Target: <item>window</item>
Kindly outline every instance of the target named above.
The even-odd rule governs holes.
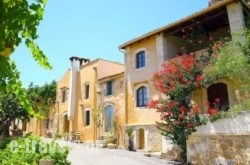
[[[84,110],[84,126],[89,126],[90,124],[90,110]]]
[[[113,110],[113,106],[109,105],[105,107],[105,117],[104,115],[105,121],[105,132],[111,131],[113,127],[113,119],[114,121],[113,116],[113,112],[114,114]]]
[[[144,86],[141,87],[137,89],[139,90],[136,91],[137,103],[137,107],[143,107],[147,105],[147,88]]]
[[[65,88],[63,88],[61,92],[62,92],[62,103],[66,102],[67,98],[67,89]]]
[[[114,86],[113,88],[114,84],[114,82],[112,79],[111,81],[107,81],[106,86],[106,95],[112,95],[113,94]]]
[[[90,88],[89,84],[85,84],[85,88],[84,86],[85,90],[85,99],[88,99],[89,97],[89,88]]]
[[[145,51],[140,51],[140,52],[136,54],[136,68],[140,68],[145,67]]]

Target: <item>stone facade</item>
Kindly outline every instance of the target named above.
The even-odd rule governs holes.
[[[187,144],[187,160],[193,164],[201,165],[212,164],[229,164],[246,165],[250,164],[250,111],[244,111],[246,112],[241,112],[237,114],[232,114],[228,117],[217,121],[213,123],[209,122],[206,125],[198,127],[197,132],[193,133],[188,139]]]
[[[100,129],[100,132],[98,133],[98,137],[115,137],[117,140],[117,144],[118,144],[123,147],[124,147],[124,137],[125,132],[124,128],[125,120],[125,114],[124,95],[124,72],[103,78],[98,80],[98,87],[99,89],[97,99],[98,104],[102,107],[103,112],[100,117],[100,118],[104,119],[103,122],[100,123],[100,127],[97,129]],[[113,118],[114,120],[114,127],[110,130],[109,131],[105,130],[105,111],[106,111],[108,106],[112,107],[114,110]],[[112,93],[113,91],[112,95],[108,95],[106,94],[107,90],[107,84],[109,83],[112,82],[113,84]]]
[[[189,162],[190,162],[194,165],[204,165],[211,164],[209,165],[216,164],[227,164],[246,165],[250,164],[250,135],[232,135],[228,134],[230,135],[208,135],[204,136],[200,135],[190,137],[188,141],[188,154]]]
[[[162,147],[162,137],[159,131],[155,126],[156,125],[129,125],[131,126],[126,126],[126,130],[128,128],[132,128],[133,132],[132,134],[134,146],[135,151],[136,150],[140,150],[144,151],[151,152],[161,151]],[[128,141],[129,139],[127,135],[125,138],[125,143],[127,148],[128,146]]]

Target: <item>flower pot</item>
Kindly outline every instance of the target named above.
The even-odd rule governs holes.
[[[52,160],[40,159],[39,164],[40,165],[54,165],[54,160]]]

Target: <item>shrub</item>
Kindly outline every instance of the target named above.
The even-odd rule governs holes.
[[[67,147],[61,147],[56,143],[53,141],[49,143],[47,143],[43,142],[40,138],[32,136],[30,136],[26,137],[18,138],[9,142],[4,149],[1,150],[0,155],[0,164],[3,165],[11,165],[16,163],[17,164],[28,165],[32,164],[33,165],[37,165],[39,164],[39,160],[43,158],[50,158],[54,161],[56,165],[70,165],[70,163],[67,159],[67,156],[69,152],[69,148]]]

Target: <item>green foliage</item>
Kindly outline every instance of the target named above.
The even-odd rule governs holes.
[[[243,43],[238,43],[238,44],[242,51],[245,56],[246,56],[248,63],[250,63],[250,31],[249,27],[250,28],[249,26],[248,29],[246,29],[243,33],[243,34],[245,37],[245,42]],[[250,20],[248,17],[248,22],[250,22]]]
[[[45,7],[47,0],[35,0],[31,3],[27,0],[4,0],[0,2],[0,67],[1,65],[0,74],[0,91],[10,90],[17,95],[21,105],[31,114],[35,114],[34,113],[32,106],[28,99],[27,95],[25,91],[22,87],[22,83],[19,79],[19,73],[16,68],[15,64],[9,57],[10,54],[13,53],[16,48],[20,43],[24,42],[28,48],[32,53],[34,59],[43,67],[47,69],[51,69],[52,68],[49,63],[47,58],[42,51],[34,41],[38,38],[37,29],[39,24],[43,17]]]
[[[11,140],[6,146],[6,148],[2,149],[1,148],[0,157],[0,164],[3,165],[11,165],[15,164],[26,165],[38,165],[40,159],[48,158],[54,160],[55,165],[70,165],[70,161],[67,161],[67,156],[69,152],[69,148],[67,147],[61,147],[56,143],[53,141],[49,143],[46,143],[37,137],[31,136],[27,136],[29,137],[25,137],[16,139],[17,144],[20,146],[25,146],[23,147],[11,147]],[[12,152],[11,149],[15,151],[16,152]]]
[[[127,129],[126,127],[126,132],[129,138],[130,136],[131,138],[133,131],[132,127],[128,127]]]
[[[35,0],[34,3],[29,4],[28,0],[18,0],[14,1],[10,0],[4,0],[0,2],[0,53],[7,49],[10,49],[10,53],[14,51],[15,49],[22,41],[24,39],[25,43],[32,53],[35,60],[42,66],[47,69],[52,68],[48,62],[47,58],[35,42],[38,37],[37,28],[40,22],[43,18],[44,11],[47,0]],[[4,54],[0,54],[4,56],[9,56]]]
[[[56,81],[52,81],[51,83],[47,83],[41,86],[35,85],[32,83],[30,83],[29,88],[28,86],[27,92],[29,99],[33,106],[33,109],[38,113],[43,116],[47,116],[51,107],[51,105],[55,103],[56,99],[56,88],[57,84]]]
[[[204,74],[206,78],[206,82],[205,83],[210,85],[210,84],[219,80],[228,80],[235,81],[235,80],[242,86],[249,86],[250,76],[250,63],[249,59],[248,54],[244,54],[244,52],[237,46],[233,45],[232,41],[231,43],[228,43],[219,50],[217,56],[214,56],[211,61],[211,65],[207,66],[204,71]]]
[[[56,92],[56,83],[57,82],[53,81],[51,83],[43,85],[44,86],[34,86],[31,82],[31,84],[27,90],[27,95],[24,89],[20,90],[18,96],[14,91],[13,93],[13,88],[9,87],[10,83],[6,84],[6,88],[2,89],[0,92],[0,124],[1,122],[0,129],[1,127],[4,131],[4,135],[6,136],[10,136],[8,134],[8,130],[11,122],[15,120],[16,119],[18,119],[24,122],[29,120],[30,117],[35,115],[36,117],[40,118],[48,115],[50,108],[51,105],[55,102]],[[31,109],[32,110],[26,109],[25,103],[27,105],[28,104]],[[24,99],[20,101],[20,95],[22,95]],[[37,111],[34,113],[29,113],[33,111],[34,110],[33,109]],[[24,102],[24,100],[28,101]],[[14,84],[17,85],[19,84]],[[26,99],[28,98],[29,100]]]
[[[63,135],[59,133],[58,132],[55,136],[55,139],[59,139],[62,138]]]
[[[15,63],[12,61],[7,57],[0,56],[0,63],[1,67],[0,72],[0,90],[2,93],[6,93],[9,91],[11,91],[17,95],[21,105],[31,114],[33,113],[32,107],[28,99],[27,98],[27,92],[26,94],[25,89],[22,88],[22,84],[20,80],[19,79],[20,74],[16,67]]]
[[[246,110],[250,110],[250,99],[247,99],[243,101],[237,106],[241,108],[240,109],[239,111]],[[232,109],[232,111],[233,111],[233,110]]]
[[[10,142],[12,140],[9,138],[3,138],[2,144],[1,142],[0,145],[0,152],[1,150],[1,149],[5,149]]]
[[[235,93],[239,104],[235,105],[232,107],[230,107],[230,112],[236,112],[250,110],[250,92],[249,88],[242,88],[244,89],[236,90]]]
[[[0,120],[3,119],[10,119],[12,121],[16,119],[21,119],[19,120],[26,121],[28,118],[29,120],[29,115],[27,111],[21,106],[17,97],[14,93],[10,92],[6,93],[0,92],[1,101],[3,101],[0,104],[1,105],[0,108],[1,109],[0,114]]]
[[[20,97],[26,97],[25,93],[23,89],[19,90],[15,92],[9,85],[11,85],[9,83],[4,85],[6,87],[1,90],[0,91],[0,124],[1,122],[0,128],[4,131],[2,132],[3,136],[9,136],[9,127],[11,123],[17,119],[18,119],[24,122],[28,120],[29,120],[31,110],[25,108],[25,105],[29,105],[29,103],[27,102],[22,102],[20,101]],[[14,85],[21,85],[18,83]],[[19,95],[16,94],[16,92],[18,93]]]
[[[101,106],[102,105],[99,105],[95,107],[92,112],[92,116],[94,123],[97,128],[100,128],[102,123],[101,122],[101,113],[103,110]]]

